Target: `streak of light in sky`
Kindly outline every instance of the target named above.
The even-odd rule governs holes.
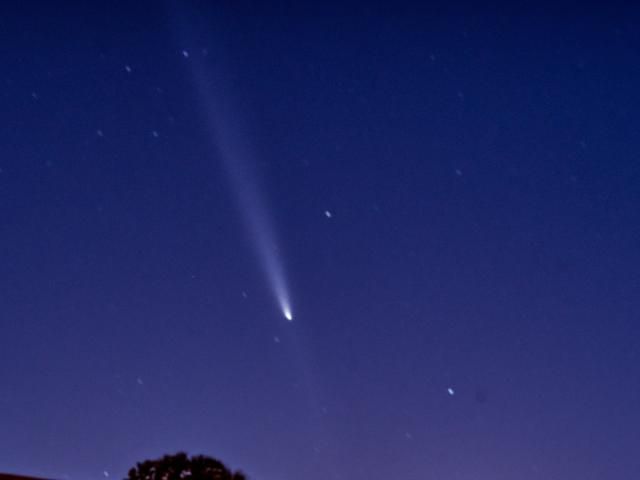
[[[248,233],[260,264],[275,299],[284,317],[289,321],[293,320],[291,304],[283,266],[271,218],[266,207],[266,199],[262,194],[253,167],[257,158],[250,146],[237,109],[231,105],[230,94],[223,81],[221,72],[212,68],[208,70],[198,59],[185,57],[192,64],[194,77],[200,97],[203,102],[207,122],[210,127],[212,140],[215,144],[225,168]]]

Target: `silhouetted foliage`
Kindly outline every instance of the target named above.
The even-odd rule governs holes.
[[[155,460],[148,460],[138,464],[128,472],[128,476],[126,480],[246,480],[245,475],[240,472],[232,472],[221,462],[213,458],[205,456],[193,456],[189,458],[186,453],[178,453],[174,455],[166,455],[159,459]]]

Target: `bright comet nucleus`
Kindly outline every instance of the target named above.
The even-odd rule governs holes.
[[[289,307],[284,306],[286,307],[283,307],[283,313],[285,317],[288,321],[292,321],[293,320],[293,316],[292,313],[289,308]]]

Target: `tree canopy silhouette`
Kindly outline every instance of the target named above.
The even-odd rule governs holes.
[[[234,472],[230,470],[220,461],[210,457],[200,455],[190,457],[185,453],[180,452],[174,455],[166,455],[159,459],[155,460],[148,460],[138,464],[128,472],[128,477],[124,480],[247,480],[244,474],[238,471]]]

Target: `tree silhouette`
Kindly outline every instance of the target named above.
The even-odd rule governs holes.
[[[174,455],[166,455],[159,459],[155,460],[148,460],[138,464],[128,472],[128,477],[124,480],[246,480],[245,474],[237,471],[235,472],[230,471],[223,463],[213,458],[201,455],[197,456],[188,457],[186,453],[181,452]]]

